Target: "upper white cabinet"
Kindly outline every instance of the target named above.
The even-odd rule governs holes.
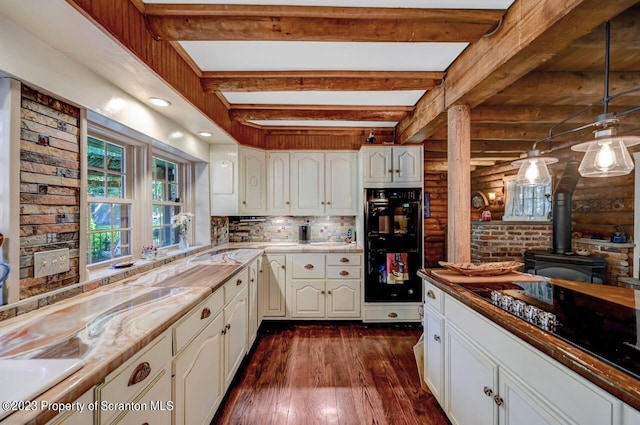
[[[301,215],[324,214],[347,215],[357,215],[357,154],[353,152],[334,152],[326,153],[309,151],[311,152],[292,152],[290,159],[290,172],[291,213]]]
[[[240,148],[240,157],[239,206],[239,214],[265,214],[266,210],[266,190],[265,186],[266,172],[266,155],[264,151],[256,149],[244,148]]]
[[[365,187],[413,187],[422,186],[424,177],[423,174],[423,149],[421,145],[418,146],[364,146],[361,148],[364,183]]]
[[[267,190],[268,194],[267,201],[267,213],[276,215],[281,214],[290,214],[290,156],[289,152],[268,152],[267,179]]]

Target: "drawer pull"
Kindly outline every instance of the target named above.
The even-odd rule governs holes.
[[[344,270],[339,273],[342,276],[348,276],[349,274],[349,272]]]
[[[397,318],[398,316],[398,314],[394,312],[390,312],[388,315],[388,317],[393,318]]]
[[[304,267],[305,269],[310,270],[314,268],[315,267],[311,264],[306,264]]]
[[[427,293],[427,297],[435,300],[436,299],[436,295],[435,294],[432,290],[428,290]]]
[[[243,283],[242,279],[237,279],[236,284],[238,286],[239,286]]]
[[[201,313],[201,320],[208,318],[211,314],[211,310],[207,307],[204,307]]]
[[[499,395],[495,395],[494,397],[494,401],[496,405],[501,406],[504,402],[504,401]]]
[[[488,388],[490,387],[485,386],[484,389],[484,393],[487,397],[491,397],[493,394],[492,389]]]
[[[137,384],[143,381],[149,376],[151,372],[151,368],[149,362],[143,362],[137,366],[131,375],[128,382],[128,386],[132,386]]]
[[[441,341],[439,340],[441,339],[439,335],[434,334],[434,340],[437,342]]]
[[[349,258],[343,257],[338,260],[342,263],[347,263],[351,260],[347,259]]]

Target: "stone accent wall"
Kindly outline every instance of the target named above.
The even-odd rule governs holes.
[[[526,250],[536,249],[550,249],[552,245],[552,226],[550,222],[541,223],[492,221],[490,222],[472,222],[471,229],[471,261],[475,263],[506,261],[524,261],[523,254]]]
[[[212,246],[216,246],[230,242],[229,241],[229,218],[225,216],[212,216],[211,219],[211,236]]]
[[[20,256],[20,300],[79,282],[79,245],[80,205],[79,201],[80,179],[80,132],[79,127],[80,109],[22,85],[20,155]],[[41,278],[34,278],[33,253],[47,250],[70,248],[70,271]]]
[[[584,249],[591,251],[592,255],[603,257],[606,261],[606,284],[618,285],[618,278],[632,277],[633,273],[632,267],[633,261],[634,243],[614,243],[604,240],[580,238],[572,240],[573,250]]]
[[[355,217],[348,216],[342,217],[301,217],[260,217],[258,221],[241,221],[241,217],[229,217],[229,242],[297,242],[299,237],[298,226],[308,223],[311,227],[311,241],[344,241],[347,236],[347,230],[352,229],[355,233]]]

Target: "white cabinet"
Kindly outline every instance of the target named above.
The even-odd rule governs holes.
[[[364,183],[365,187],[422,187],[424,178],[423,171],[423,149],[421,145],[419,146],[364,146],[361,148]]]
[[[75,401],[74,404],[82,407],[82,411],[72,410],[57,415],[46,424],[48,425],[85,425],[93,423],[94,411],[89,409],[88,406],[94,401],[93,396],[93,388],[86,392]]]
[[[266,171],[266,155],[264,151],[250,148],[240,148],[240,157],[239,210],[240,214],[265,214],[266,210],[266,189],[265,185]]]
[[[444,400],[442,395],[444,378],[444,320],[441,315],[436,312],[432,309],[427,307],[424,312],[424,380],[427,385],[436,399],[442,404]]]
[[[289,152],[268,152],[267,180],[267,210],[269,214],[280,214],[285,215],[290,213],[290,156]]]
[[[353,152],[338,152],[326,153],[309,151],[311,152],[292,152],[291,157],[290,169],[291,213],[299,215],[327,214],[346,215],[357,215],[357,155]]]
[[[171,413],[173,409],[173,403],[171,399],[171,376],[167,373],[163,373],[146,389],[140,398],[136,400],[136,406],[145,406],[145,408],[128,410],[114,421],[111,425],[132,425],[143,424],[172,425]]]
[[[291,318],[361,318],[361,255],[347,254],[292,254],[291,259]]]
[[[279,254],[267,254],[263,257],[262,268],[262,278],[259,282],[259,291],[260,295],[259,300],[259,310],[262,317],[265,318],[277,317],[281,318],[286,316],[286,256]]]
[[[248,265],[248,310],[248,349],[252,346],[256,338],[258,329],[261,322],[261,317],[259,311],[258,289],[261,285],[259,281],[262,275],[261,270],[262,258],[259,257],[253,261]]]
[[[247,351],[248,331],[248,294],[246,277],[248,273],[241,277],[234,277],[224,285],[225,293],[225,297],[229,292],[233,293],[233,298],[229,299],[224,309],[224,346],[225,350],[224,363],[225,389],[229,386],[235,374]]]

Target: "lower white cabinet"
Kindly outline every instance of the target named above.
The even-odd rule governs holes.
[[[141,397],[135,401],[140,406],[146,406],[141,409],[132,409],[127,411],[116,419],[112,424],[125,425],[152,424],[155,425],[172,425],[171,413],[173,409],[173,405],[171,399],[171,376],[167,371],[163,371],[144,392]]]
[[[440,314],[431,308],[425,306],[424,315],[424,323],[423,327],[424,331],[424,379],[435,398],[443,405],[444,400],[443,396],[444,368],[444,319]]]
[[[248,338],[247,349],[250,349],[254,342],[257,336],[257,331],[261,323],[261,316],[259,310],[258,292],[261,285],[259,281],[263,275],[261,267],[262,261],[260,257],[250,263],[248,267]]]
[[[94,414],[94,410],[87,407],[95,400],[93,396],[94,392],[93,388],[86,392],[76,400],[77,405],[82,406],[82,411],[72,410],[67,412],[61,413],[57,415],[46,424],[48,425],[85,425],[93,423]]]
[[[238,294],[228,303],[224,310],[224,351],[225,349],[224,362],[225,390],[229,386],[235,374],[247,351],[248,329],[248,298],[247,285],[245,284]],[[235,285],[235,282],[229,282],[224,286],[231,284]]]
[[[262,279],[259,280],[259,307],[260,315],[264,318],[282,318],[286,316],[286,255],[282,254],[267,254],[263,256],[262,265]]]

